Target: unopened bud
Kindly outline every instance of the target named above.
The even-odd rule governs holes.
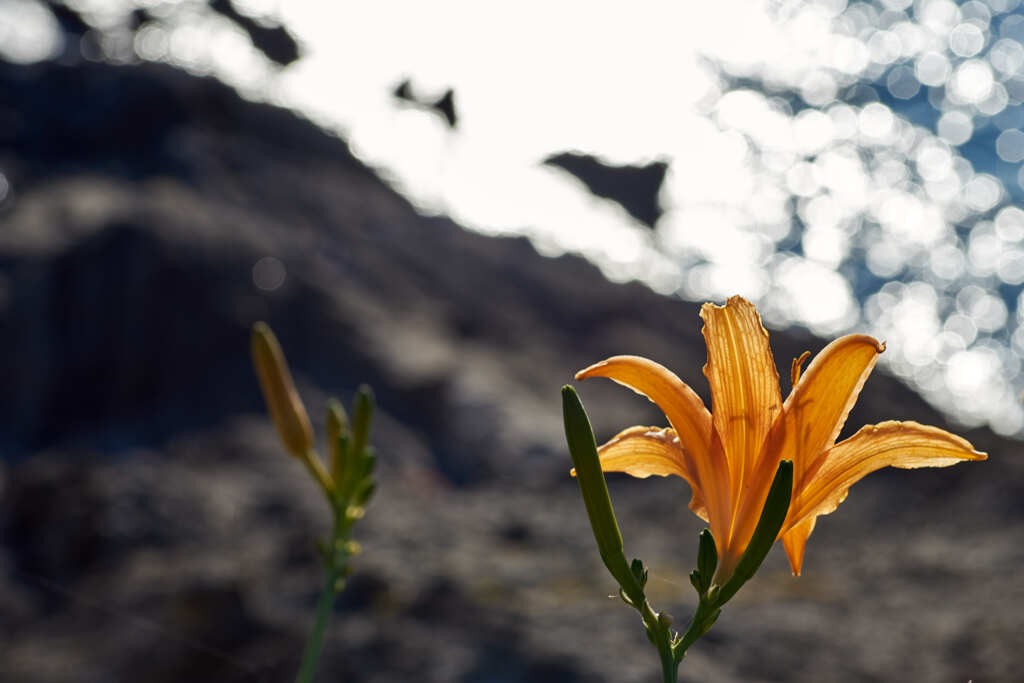
[[[281,348],[274,334],[264,322],[254,324],[251,340],[251,349],[253,361],[271,418],[287,450],[296,457],[302,457],[313,448],[312,428],[304,406],[297,392]]]
[[[350,429],[347,416],[341,403],[336,398],[330,398],[327,403],[326,427],[328,444],[328,452],[330,456],[330,470],[335,479],[340,481],[346,453],[348,449],[347,445]]]

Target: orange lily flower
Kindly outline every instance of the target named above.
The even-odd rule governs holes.
[[[779,534],[795,576],[800,574],[805,546],[818,516],[832,512],[845,498],[851,486],[872,471],[888,466],[903,468],[944,467],[965,460],[982,460],[987,458],[964,439],[940,429],[911,422],[888,421],[865,427],[841,443],[834,443],[862,387],[885,345],[866,335],[847,335],[827,344],[801,376],[800,367],[809,352],[792,362],[793,390],[783,403],[778,375],[766,331],[754,306],[736,295],[723,306],[704,304],[700,313],[709,357],[703,371],[710,384],[713,412],[708,412],[699,396],[672,372],[647,358],[618,355],[579,371],[575,378],[608,377],[657,403],[670,422],[670,428],[636,426],[622,431],[598,449],[604,472],[624,472],[636,477],[677,475],[688,481],[693,493],[689,508],[709,524],[719,554],[718,584],[728,579],[750,541],[779,462],[786,458],[794,463],[793,491],[788,514]]]

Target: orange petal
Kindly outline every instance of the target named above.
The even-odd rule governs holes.
[[[636,426],[622,431],[598,449],[602,469],[606,472],[623,472],[638,478],[646,478],[653,475],[661,476],[676,475],[687,481],[693,492],[690,509],[707,521],[707,513],[697,481],[687,462],[688,458],[673,429],[667,428]]]
[[[637,356],[616,356],[595,364],[577,373],[574,379],[581,380],[593,377],[607,377],[652,400],[663,412],[676,432],[685,450],[695,457],[705,457],[709,449],[711,426],[711,416],[696,393],[673,373],[663,366],[651,360]]]
[[[655,362],[638,356],[615,356],[578,372],[575,377],[579,380],[595,377],[609,378],[648,398],[664,412],[681,443],[687,470],[694,476],[690,486],[703,498],[717,542],[719,530],[726,528],[729,518],[728,493],[720,483],[728,475],[721,448],[711,448],[712,418],[698,395],[672,372]]]
[[[801,572],[805,546],[806,542],[813,530],[816,522],[816,517],[809,517],[782,535],[782,542],[791,566],[793,576],[799,576]]]
[[[775,427],[780,433],[773,433],[773,438],[781,438],[778,457],[794,461],[794,489],[799,491],[805,474],[824,451],[833,445],[880,353],[884,351],[885,345],[871,337],[863,335],[848,335],[831,342],[814,359],[800,381],[794,388],[783,406],[783,417]]]
[[[763,482],[772,477],[780,459],[788,459],[794,463],[794,485],[790,517],[799,508],[807,472],[813,471],[819,458],[832,446],[884,346],[871,337],[860,335],[848,335],[834,341],[825,347],[814,359],[784,403],[782,413],[773,426],[768,439],[768,444],[751,481]],[[761,486],[752,487],[740,505],[735,532],[738,541],[752,536],[766,493],[761,493]],[[794,361],[794,368],[798,367],[798,361]],[[798,376],[795,368],[793,375]]]
[[[786,528],[793,528],[808,518],[830,513],[842,502],[851,486],[869,473],[887,466],[902,468],[935,467],[946,467],[965,460],[985,460],[987,455],[975,450],[967,440],[938,428],[911,422],[886,421],[877,425],[866,426],[848,439],[838,444],[827,452],[813,472],[809,473],[796,508],[791,508],[791,515]]]
[[[781,399],[778,374],[769,345],[768,335],[754,306],[737,295],[729,299],[724,307],[708,304],[702,307],[701,316],[705,322],[703,332],[708,348],[708,361],[704,369],[711,388],[714,429],[721,438],[729,468],[731,487],[730,500],[734,510],[742,498],[761,493],[745,491],[746,486],[752,483],[753,469],[772,425],[781,410]],[[765,496],[770,482],[770,475],[762,483]]]

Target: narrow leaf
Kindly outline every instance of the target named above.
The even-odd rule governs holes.
[[[330,461],[330,471],[335,480],[341,485],[339,473],[345,454],[342,448],[341,437],[346,436],[350,433],[348,418],[341,403],[336,398],[332,398],[327,401],[326,416],[326,423],[327,439]]]
[[[624,556],[622,538],[614,513],[598,454],[594,434],[585,410],[575,390],[567,385],[562,388],[564,424],[569,451],[577,474],[577,480],[602,560],[628,596],[633,599],[642,599],[642,589]]]
[[[733,574],[722,588],[718,598],[718,604],[722,605],[732,597],[746,581],[750,579],[761,565],[775,541],[787,515],[792,494],[793,474],[793,462],[784,459],[779,465],[759,520],[751,539]]]
[[[702,588],[698,588],[698,593],[704,593],[709,588],[714,576],[717,566],[718,557],[714,539],[709,529],[703,529],[699,536],[699,544],[697,564],[697,569],[701,582]]]
[[[372,389],[365,384],[358,387],[354,403],[352,421],[352,450],[357,458],[361,456],[368,442],[371,423],[374,410],[374,395]]]

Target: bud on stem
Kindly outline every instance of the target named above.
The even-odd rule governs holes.
[[[265,323],[257,322],[253,327],[251,339],[251,351],[255,368],[271,418],[288,452],[295,457],[304,458],[313,448],[312,428],[304,406],[296,390],[288,366],[276,337]]]
[[[334,398],[330,398],[327,403],[326,427],[330,468],[330,472],[336,481],[341,481],[348,451],[348,444],[350,431],[348,419],[341,402]]]

